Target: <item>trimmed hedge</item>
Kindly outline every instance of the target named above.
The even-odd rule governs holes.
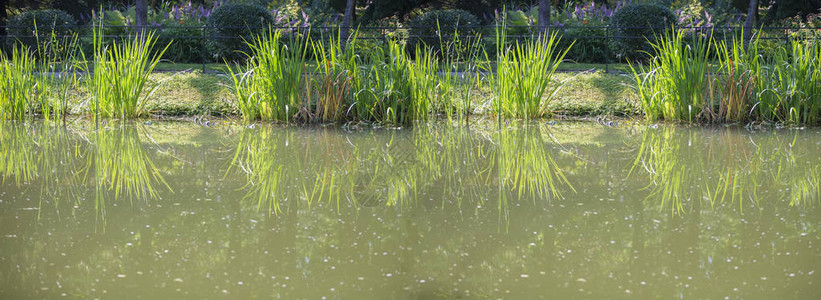
[[[211,37],[208,48],[216,61],[221,61],[225,60],[232,61],[243,60],[246,56],[240,52],[248,52],[249,48],[245,41],[252,41],[254,37],[259,35],[270,26],[274,24],[274,18],[272,14],[261,6],[248,4],[227,4],[217,8],[212,12],[207,21],[207,26],[215,28],[211,32]]]
[[[409,38],[407,42],[407,49],[412,52],[417,45],[422,46],[426,45],[437,51],[441,49],[439,34],[440,29],[442,36],[449,36],[453,34],[454,30],[459,30],[460,34],[474,35],[478,33],[477,29],[472,27],[479,25],[479,21],[477,17],[464,10],[453,9],[449,10],[440,10],[427,12],[417,17],[410,21]],[[443,39],[444,43],[449,39]],[[439,28],[437,28],[437,19]]]
[[[676,16],[670,9],[656,4],[640,3],[626,5],[618,9],[614,14],[610,24],[615,28],[615,35],[626,38],[617,39],[615,46],[616,54],[619,58],[626,59],[635,59],[647,56],[641,51],[651,52],[652,50],[648,40],[653,41],[657,35],[661,35],[664,31],[670,29],[672,25],[676,23]]]
[[[27,11],[15,16],[8,21],[8,35],[16,38],[8,40],[11,44],[19,40],[23,45],[37,50],[37,37],[39,37],[40,43],[44,43],[48,41],[49,37],[53,31],[57,37],[68,36],[73,33],[73,28],[68,28],[77,25],[76,20],[72,16],[65,12],[60,10],[49,9],[47,10],[37,10]],[[36,23],[36,37],[35,34],[35,21]]]

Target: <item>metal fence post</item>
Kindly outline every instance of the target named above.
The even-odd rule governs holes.
[[[202,69],[202,73],[206,73],[206,58],[205,35],[206,31],[205,29],[205,25],[201,24],[200,26],[201,32],[201,37],[200,35],[201,43],[201,57]]]
[[[605,74],[609,73],[609,65],[610,55],[609,48],[610,44],[609,31],[609,26],[605,26],[605,38],[604,42],[605,60]]]

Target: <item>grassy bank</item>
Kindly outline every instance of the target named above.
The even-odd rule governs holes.
[[[154,72],[149,79],[154,82],[162,82],[154,93],[146,99],[145,110],[152,116],[174,116],[178,117],[205,116],[239,117],[239,112],[236,106],[236,95],[230,90],[231,80],[226,74],[193,72]],[[628,85],[632,79],[626,75],[608,74],[601,71],[593,73],[557,73],[553,80],[566,82],[564,86],[556,95],[547,109],[559,115],[584,116],[612,115],[623,116],[636,115],[640,113],[636,104],[636,94]],[[475,90],[470,98],[473,114],[479,116],[492,115],[491,104],[492,92],[488,86]],[[89,96],[84,86],[70,90],[68,94],[69,110],[73,115],[88,115],[89,113],[84,105]],[[466,88],[464,83],[456,88]]]

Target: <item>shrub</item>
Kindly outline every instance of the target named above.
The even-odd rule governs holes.
[[[611,25],[614,29],[615,35],[621,37],[615,45],[616,55],[621,58],[626,59],[632,59],[643,57],[641,51],[650,52],[653,50],[649,41],[654,41],[656,36],[660,36],[664,30],[671,28],[676,20],[675,14],[669,8],[654,4],[640,3],[626,5],[620,8],[615,12],[611,21]]]
[[[479,20],[472,14],[464,10],[453,9],[451,10],[442,10],[426,12],[410,21],[410,35],[406,49],[413,51],[418,46],[422,46],[426,45],[435,51],[441,50],[440,40],[440,36],[445,36],[452,35],[456,30],[460,34],[466,34],[472,36],[477,34],[478,30],[472,26],[479,26]]]
[[[27,11],[17,15],[9,20],[8,25],[8,35],[15,37],[24,45],[33,49],[38,48],[37,41],[41,43],[48,41],[52,31],[59,38],[70,35],[74,32],[72,26],[76,26],[76,20],[70,15],[63,11],[57,10],[34,10],[32,11]],[[35,23],[37,31],[35,31]],[[14,42],[14,40],[9,41]]]
[[[212,38],[209,44],[209,49],[216,60],[241,60],[246,56],[241,53],[250,51],[249,47],[246,41],[252,41],[264,31],[267,27],[274,23],[274,19],[271,13],[264,8],[256,5],[246,4],[228,4],[219,7],[212,12],[207,21],[207,25],[213,28],[211,34]]]
[[[192,21],[181,26],[173,26],[163,27],[160,35],[158,39],[158,44],[163,45],[171,43],[163,58],[178,63],[183,63],[202,62],[204,53],[204,39],[200,36],[202,35],[201,28],[195,28],[201,25],[197,21]]]
[[[607,34],[606,29],[601,21],[593,19],[591,20],[585,20],[581,22],[568,22],[563,32],[564,38],[559,46],[562,48],[568,48],[571,42],[575,44],[568,53],[567,59],[582,63],[602,63],[607,60],[608,50],[608,42],[605,38]]]

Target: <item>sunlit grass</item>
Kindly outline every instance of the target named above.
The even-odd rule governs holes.
[[[0,50],[0,119],[22,119],[29,115],[33,114],[39,109],[43,109],[48,110],[49,104],[43,92],[47,83],[42,76],[37,74],[37,65],[35,55],[27,49],[22,47],[14,46],[11,51],[10,56]]]
[[[497,28],[496,33],[497,52],[496,69],[489,81],[494,93],[493,104],[493,110],[499,118],[511,117],[532,119],[542,117],[548,113],[545,108],[550,102],[561,85],[550,81],[572,45],[565,49],[558,48],[561,38],[555,32],[549,36],[540,35],[535,38],[521,42],[517,40],[511,46],[507,45],[505,28]]]
[[[147,93],[143,90],[153,83],[148,78],[159,62],[168,45],[158,52],[153,50],[157,40],[156,36],[153,32],[143,33],[119,42],[115,41],[110,45],[103,44],[102,28],[94,28],[93,39],[93,53],[90,58],[86,58],[84,52],[78,68],[85,73],[84,83],[91,97],[88,101],[89,112],[95,117],[128,119],[138,117],[144,114],[143,108],[146,103],[146,99],[157,89],[156,85],[148,89]]]
[[[652,59],[648,65],[630,66],[635,80],[635,84],[646,119],[651,121],[660,119],[693,122],[698,120],[702,110],[711,98],[708,92],[711,85],[709,58],[714,41],[695,37],[691,46],[685,43],[683,30],[672,33],[666,33],[655,42],[650,43],[654,51]]]
[[[759,118],[768,121],[799,124],[817,124],[821,115],[821,54],[821,42],[814,40],[806,42],[798,41],[791,41],[787,47],[779,48],[767,69],[762,81],[757,85],[758,101],[755,105],[755,111]]]
[[[308,41],[300,41],[291,35],[288,46],[281,41],[285,38],[282,31],[270,29],[263,34],[248,42],[250,53],[246,53],[248,59],[244,66],[239,66],[230,72],[241,115],[245,121],[262,120],[293,122],[300,118],[305,120],[309,111],[309,104],[310,82],[304,74],[307,69],[306,56],[308,48]]]

